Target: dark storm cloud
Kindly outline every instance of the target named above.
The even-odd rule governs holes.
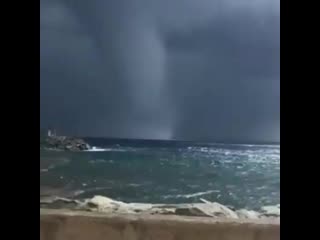
[[[279,67],[279,0],[246,0],[242,1],[226,0],[222,1],[204,0],[193,1],[189,0],[138,0],[134,1],[116,0],[105,1],[43,0],[41,4],[41,72],[40,109],[42,126],[52,125],[69,134],[148,138],[164,138],[230,140],[242,141],[251,140],[279,140],[279,124],[280,120],[279,101]]]

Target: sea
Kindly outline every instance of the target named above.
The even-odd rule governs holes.
[[[78,199],[90,198],[96,195],[106,196],[113,199],[128,202],[155,203],[187,203],[200,202],[202,198],[209,201],[218,202],[234,209],[242,208],[256,210],[267,205],[275,205],[280,203],[280,145],[230,144],[175,141],[127,140],[94,138],[87,138],[86,141],[93,147],[89,151],[77,152],[71,152],[40,150],[40,198],[53,195]]]

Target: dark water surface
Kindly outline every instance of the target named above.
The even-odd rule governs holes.
[[[40,195],[61,195],[70,197],[81,198],[91,197],[95,195],[103,195],[119,200],[130,202],[170,203],[199,202],[199,198],[203,198],[239,208],[257,209],[264,205],[274,205],[280,203],[280,145],[247,145],[207,144],[187,142],[169,142],[127,141],[121,142],[97,139],[88,139],[90,143],[104,149],[103,151],[80,152],[76,153],[47,151],[40,151]]]

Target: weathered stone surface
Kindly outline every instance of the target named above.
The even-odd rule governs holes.
[[[145,211],[145,213],[155,215],[153,214],[166,215],[175,215],[176,213],[176,209],[174,208],[170,208],[158,207],[154,207],[150,209]]]
[[[208,217],[212,217],[212,215],[210,215],[204,211],[200,210],[199,208],[193,207],[179,207],[175,209],[175,214],[178,215],[187,216],[191,216]]]
[[[102,196],[94,196],[93,198],[88,200],[87,203],[90,206],[99,208],[100,207],[111,207],[111,204],[113,208],[113,205],[112,205],[115,201],[109,198]]]
[[[234,211],[227,207],[223,205],[216,202],[211,202],[201,198],[200,200],[205,203],[205,205],[201,205],[197,204],[198,207],[204,211],[214,216],[215,217],[220,217],[233,218],[237,219],[238,217],[236,213]]]
[[[239,209],[241,210],[237,210],[236,213],[237,214],[239,218],[244,219],[259,219],[260,215],[261,214],[255,211],[243,209]]]
[[[277,219],[272,221],[265,219],[254,220],[242,219],[213,219],[211,218],[170,216],[156,215],[158,216],[130,214],[124,215],[111,213],[105,214],[59,210],[46,210],[40,209],[40,240],[65,240],[69,239],[86,240],[98,240],[102,239],[123,240],[136,240],[140,239],[159,240],[175,240],[179,239],[188,240],[219,240],[223,239],[236,240],[240,239],[253,240],[280,240],[280,223]]]
[[[81,208],[87,210],[107,213],[107,212],[128,213],[133,213],[131,214],[138,213],[144,211],[148,209],[145,204],[129,204],[119,201],[113,200],[113,199],[102,196],[96,196],[91,199],[86,200],[82,205],[81,203]]]

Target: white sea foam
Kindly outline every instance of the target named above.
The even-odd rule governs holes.
[[[109,151],[116,152],[122,152],[137,151],[136,149],[132,148],[124,148],[126,149],[122,148],[123,149],[115,148],[101,148],[93,146],[91,149],[85,150],[83,151],[86,152],[111,152]]]
[[[84,151],[91,152],[98,152],[111,151],[112,149],[99,148],[94,146],[90,149]]]
[[[77,190],[73,192],[73,196],[75,197],[80,195],[84,193],[86,191],[81,190]]]
[[[199,192],[198,192],[190,194],[183,194],[173,195],[169,195],[163,196],[164,199],[173,198],[188,198],[186,199],[190,198],[206,195],[213,193],[218,193],[221,191],[217,190],[209,190],[211,191]]]

